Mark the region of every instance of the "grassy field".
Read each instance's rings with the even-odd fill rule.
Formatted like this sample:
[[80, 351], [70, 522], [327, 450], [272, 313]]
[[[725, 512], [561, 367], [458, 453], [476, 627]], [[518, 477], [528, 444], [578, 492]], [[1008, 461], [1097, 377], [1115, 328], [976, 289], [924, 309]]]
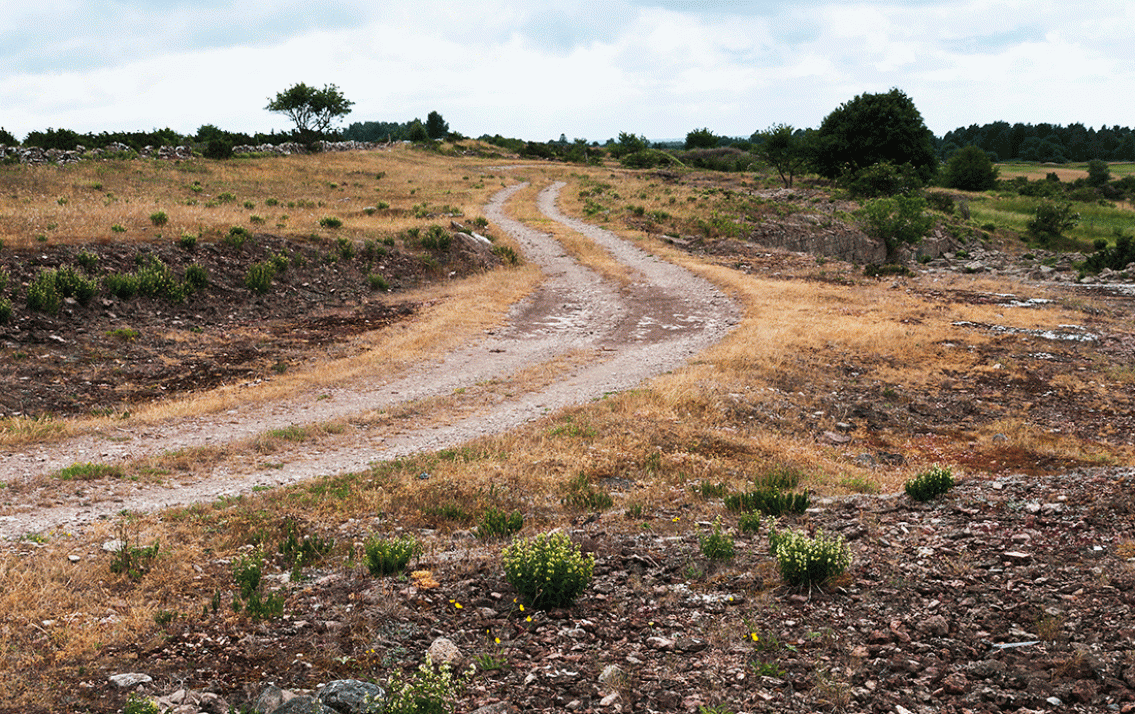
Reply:
[[[331, 232], [359, 242], [424, 224], [414, 206], [454, 206], [467, 218], [480, 216], [486, 199], [504, 184], [533, 182], [511, 210], [516, 218], [552, 232], [530, 201], [551, 180], [564, 180], [564, 212], [605, 225], [654, 254], [701, 274], [739, 301], [745, 316], [730, 336], [686, 366], [632, 390], [559, 412], [507, 434], [291, 486], [150, 514], [126, 514], [82, 532], [29, 533], [0, 557], [0, 666], [15, 679], [8, 684], [13, 704], [39, 702], [103, 665], [105, 654], [127, 643], [161, 643], [168, 620], [225, 617], [238, 629], [249, 624], [227, 607], [209, 616], [207, 603], [234, 588], [229, 562], [254, 544], [274, 544], [289, 522], [338, 539], [326, 567], [359, 568], [356, 544], [369, 534], [428, 528], [430, 553], [468, 547], [454, 539], [490, 508], [523, 511], [526, 534], [563, 526], [596, 509], [609, 529], [683, 533], [723, 513], [720, 502], [701, 493], [744, 490], [763, 471], [784, 466], [799, 470], [816, 497], [898, 490], [908, 477], [939, 462], [970, 476], [1130, 461], [1131, 446], [1103, 422], [1093, 435], [1070, 431], [1060, 415], [1047, 417], [1029, 389], [1038, 383], [1029, 352], [962, 323], [1030, 329], [1095, 321], [1097, 330], [1127, 319], [1095, 301], [981, 276], [943, 275], [874, 281], [852, 265], [744, 246], [744, 225], [805, 208], [761, 200], [745, 193], [765, 177], [694, 173], [670, 181], [653, 173], [544, 163], [505, 171], [498, 160], [403, 150], [228, 161], [86, 163], [67, 167], [0, 167], [0, 234], [7, 246], [174, 240], [187, 231], [213, 241], [234, 225], [301, 238]], [[323, 383], [347, 385], [377, 371], [403, 368], [501, 320], [509, 305], [537, 284], [533, 271], [489, 274], [428, 289], [430, 308], [409, 331], [369, 334], [369, 350], [338, 366], [318, 365]], [[114, 479], [176, 478], [221, 462], [262, 461], [287, 442], [313, 449], [451, 406], [438, 402], [292, 432], [269, 433], [247, 443], [127, 462]], [[1044, 368], [1065, 370], [1042, 388], [1102, 404], [1131, 389], [1122, 359], [1085, 343]], [[288, 392], [279, 384], [196, 397], [200, 403], [158, 404], [126, 419], [127, 425], [212, 412]], [[112, 572], [99, 544], [112, 536], [162, 546], [144, 578]], [[1022, 229], [1027, 200], [973, 197], [974, 221]], [[602, 251], [564, 234], [566, 251], [617, 280], [627, 280]], [[102, 425], [61, 421], [20, 436], [20, 449]], [[985, 297], [1024, 290], [1057, 300], [1045, 309], [1000, 304]], [[453, 400], [485, 398], [551, 375], [517, 375], [515, 385], [474, 385]], [[0, 484], [9, 495], [38, 488], [46, 504], [60, 479], [42, 479], [33, 485]], [[662, 238], [668, 234], [706, 239], [704, 252], [681, 252]], [[900, 452], [903, 459], [873, 467], [854, 457], [863, 452]], [[1118, 209], [1098, 209], [1092, 231], [1123, 225]], [[8, 420], [1, 428], [31, 430], [30, 420]], [[329, 215], [344, 221], [338, 230], [319, 225]], [[160, 210], [168, 222], [156, 227], [150, 217]], [[846, 430], [854, 445], [830, 437]], [[95, 553], [72, 564], [67, 554]]]

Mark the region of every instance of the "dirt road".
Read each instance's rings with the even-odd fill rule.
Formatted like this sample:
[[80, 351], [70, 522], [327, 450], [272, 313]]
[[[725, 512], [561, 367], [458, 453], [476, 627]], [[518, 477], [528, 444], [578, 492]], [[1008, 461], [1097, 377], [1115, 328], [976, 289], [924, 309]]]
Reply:
[[206, 476], [157, 484], [94, 481], [62, 496], [59, 489], [11, 489], [0, 513], [0, 537], [7, 538], [58, 528], [68, 530], [124, 510], [143, 511], [213, 499], [318, 476], [359, 470], [371, 463], [419, 451], [439, 449], [515, 427], [556, 409], [588, 401], [605, 393], [628, 389], [652, 376], [678, 367], [694, 354], [721, 339], [740, 316], [737, 307], [714, 286], [683, 269], [648, 254], [605, 230], [561, 214], [555, 204], [563, 183], [552, 184], [538, 194], [539, 211], [605, 249], [634, 276], [628, 285], [617, 284], [569, 257], [555, 239], [507, 217], [503, 208], [526, 183], [501, 189], [484, 209], [488, 219], [518, 242], [527, 261], [541, 265], [546, 279], [533, 295], [513, 306], [506, 328], [459, 348], [443, 359], [399, 375], [375, 375], [374, 381], [295, 395], [285, 400], [154, 426], [124, 429], [112, 440], [97, 434], [0, 456], [0, 482], [20, 485], [78, 462], [113, 463], [192, 447], [225, 445], [293, 425], [314, 424], [436, 396], [440, 396], [572, 353], [574, 368], [543, 388], [480, 406], [471, 416], [466, 413], [398, 433], [361, 430], [330, 445], [301, 446], [272, 454], [273, 467], [222, 465]]

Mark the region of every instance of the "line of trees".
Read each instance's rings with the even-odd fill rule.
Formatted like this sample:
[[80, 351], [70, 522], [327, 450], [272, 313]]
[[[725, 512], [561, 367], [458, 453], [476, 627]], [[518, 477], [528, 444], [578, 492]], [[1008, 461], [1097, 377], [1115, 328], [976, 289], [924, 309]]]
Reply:
[[1002, 162], [1017, 160], [1061, 163], [1068, 162], [1084, 162], [1094, 159], [1109, 161], [1135, 161], [1135, 129], [1117, 126], [1112, 127], [1104, 126], [1097, 130], [1076, 122], [1068, 125], [1008, 123], [1000, 121], [979, 126], [973, 125], [947, 132], [940, 142], [939, 155], [946, 160], [956, 151], [970, 145], [976, 146], [989, 153], [994, 160]]

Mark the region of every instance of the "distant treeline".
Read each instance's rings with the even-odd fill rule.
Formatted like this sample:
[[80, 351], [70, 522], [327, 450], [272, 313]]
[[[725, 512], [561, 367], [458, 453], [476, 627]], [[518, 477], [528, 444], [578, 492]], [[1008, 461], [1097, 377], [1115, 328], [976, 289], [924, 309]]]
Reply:
[[944, 160], [958, 149], [971, 145], [977, 146], [990, 154], [994, 161], [1004, 162], [1017, 160], [1060, 163], [1071, 162], [1084, 162], [1095, 159], [1107, 161], [1135, 161], [1135, 131], [1127, 127], [1102, 127], [1098, 130], [1076, 123], [1065, 126], [1043, 123], [1034, 125], [1020, 123], [994, 122], [983, 126], [973, 125], [948, 132], [939, 142], [939, 153]]
[[[276, 144], [297, 140], [294, 132], [247, 134], [222, 130], [212, 125], [202, 125], [194, 135], [183, 135], [169, 128], [147, 131], [123, 132], [79, 133], [72, 130], [49, 128], [43, 131], [31, 131], [21, 144], [26, 147], [37, 147], [45, 149], [74, 150], [79, 146], [104, 149], [113, 144], [122, 144], [138, 152], [146, 146], [158, 147], [197, 144], [207, 144], [211, 141], [222, 140], [232, 144]], [[19, 144], [9, 133], [6, 138], [0, 133], [0, 144], [15, 145]]]

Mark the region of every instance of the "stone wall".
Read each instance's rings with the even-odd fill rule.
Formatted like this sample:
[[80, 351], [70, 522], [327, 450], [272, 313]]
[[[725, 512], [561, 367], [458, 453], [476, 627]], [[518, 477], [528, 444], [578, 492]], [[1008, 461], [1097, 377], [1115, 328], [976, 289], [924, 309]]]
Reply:
[[[74, 150], [43, 149], [38, 147], [18, 147], [0, 146], [0, 162], [13, 162], [32, 165], [49, 164], [65, 165], [85, 159], [96, 159], [108, 157], [119, 157], [126, 154], [134, 155], [133, 149], [125, 144], [113, 143], [104, 148], [87, 149], [81, 146]], [[268, 144], [256, 145], [243, 145], [234, 147], [234, 154], [250, 153], [284, 155], [308, 153], [304, 145], [296, 143], [284, 143], [277, 145]], [[178, 160], [192, 158], [193, 146], [145, 146], [137, 155], [142, 158], [152, 158], [162, 160]], [[321, 152], [372, 150], [383, 148], [388, 144], [351, 141], [341, 142], [328, 142], [322, 141], [317, 144]]]

